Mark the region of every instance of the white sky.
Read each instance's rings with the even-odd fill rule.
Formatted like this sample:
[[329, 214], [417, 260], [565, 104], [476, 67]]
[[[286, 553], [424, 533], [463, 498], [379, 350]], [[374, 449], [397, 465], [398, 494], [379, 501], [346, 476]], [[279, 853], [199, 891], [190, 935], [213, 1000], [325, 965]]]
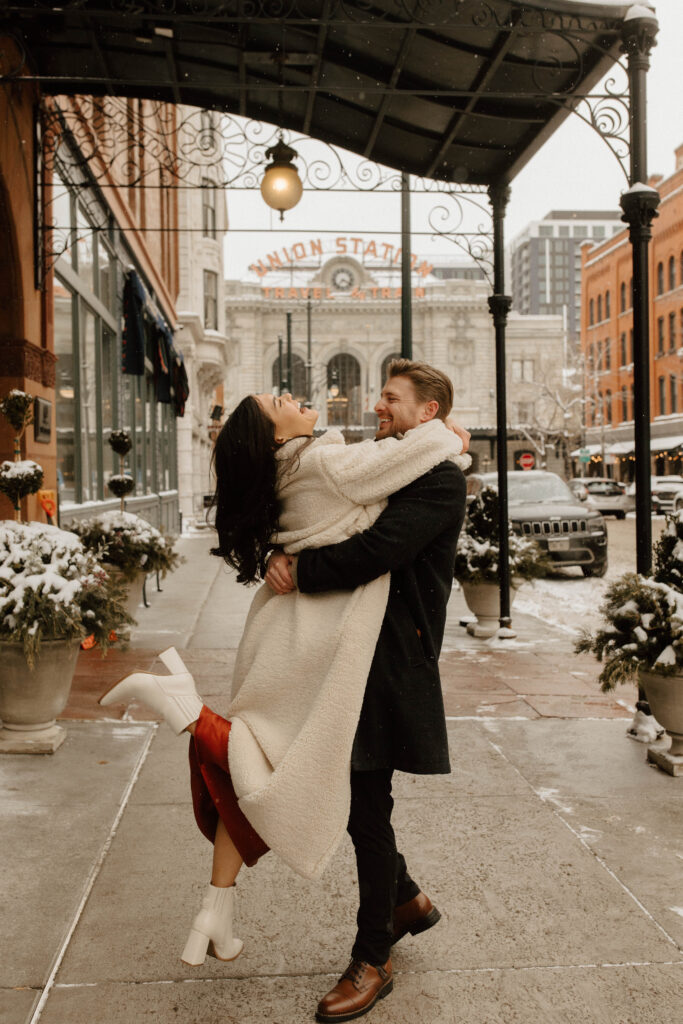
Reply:
[[[258, 191], [227, 192], [230, 228], [249, 228], [249, 233], [230, 231], [226, 239], [225, 277], [256, 281], [256, 276], [247, 270], [250, 263], [269, 252], [315, 236], [332, 241], [335, 235], [359, 235], [400, 245], [399, 235], [387, 232], [400, 232], [400, 201], [398, 195], [350, 194], [306, 191], [298, 206], [286, 214], [284, 224], [265, 205]], [[618, 209], [619, 195], [626, 185], [622, 171], [604, 141], [577, 117], [571, 115], [514, 181], [506, 222], [506, 242], [510, 242], [530, 221], [540, 219], [552, 209]], [[657, 0], [656, 8], [660, 29], [648, 76], [648, 172], [669, 175], [674, 171], [674, 149], [683, 142], [683, 89], [681, 69], [683, 50], [683, 2], [679, 0]], [[413, 195], [412, 206], [413, 252], [426, 256], [460, 254], [452, 242], [430, 238], [428, 214], [439, 203], [434, 194], [423, 198]], [[334, 232], [325, 236], [323, 229]]]

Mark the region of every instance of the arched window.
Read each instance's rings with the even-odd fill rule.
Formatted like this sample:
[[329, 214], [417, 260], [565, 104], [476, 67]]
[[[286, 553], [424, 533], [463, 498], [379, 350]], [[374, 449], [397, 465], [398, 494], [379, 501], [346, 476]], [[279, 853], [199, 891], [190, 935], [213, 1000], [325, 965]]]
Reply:
[[608, 390], [605, 395], [605, 421], [608, 425], [612, 423], [612, 394], [610, 390]]
[[669, 412], [673, 414], [677, 412], [678, 404], [678, 398], [677, 377], [674, 375], [670, 375], [670, 389]]
[[608, 289], [605, 294], [605, 319], [609, 319], [611, 314], [611, 302], [610, 293]]
[[[292, 353], [292, 380], [289, 384], [289, 389], [294, 397], [299, 401], [307, 401], [307, 379], [306, 366], [302, 357], [297, 354]], [[287, 374], [286, 355], [283, 354], [283, 364], [281, 368], [277, 357], [274, 361], [272, 368], [272, 385], [276, 390], [280, 389], [281, 382], [287, 383]]]
[[589, 302], [589, 326], [593, 325], [595, 321], [594, 314], [594, 300], [592, 297]]
[[633, 278], [630, 278], [629, 286], [630, 304], [630, 308], [633, 308], [634, 292]]
[[626, 309], [626, 283], [622, 282], [620, 286], [620, 312], [624, 312]]
[[603, 351], [602, 342], [598, 340], [597, 344], [596, 363], [596, 368], [598, 373], [602, 372], [604, 368], [603, 361]]
[[597, 301], [597, 322], [599, 323], [603, 320], [602, 313], [602, 297], [600, 294]]
[[675, 278], [675, 260], [673, 255], [669, 257], [668, 266], [668, 289], [672, 290], [676, 287]]
[[625, 367], [628, 363], [628, 358], [626, 338], [626, 333], [622, 332], [620, 339], [620, 366]]
[[393, 361], [401, 358], [401, 354], [394, 352], [385, 357], [381, 365], [380, 376], [380, 387], [382, 388], [386, 382], [388, 366]]
[[666, 380], [664, 376], [659, 376], [658, 381], [659, 407], [659, 415], [666, 415]]
[[657, 295], [661, 295], [664, 290], [664, 268], [663, 263], [661, 260], [657, 265], [656, 281]]
[[332, 358], [328, 363], [327, 370], [328, 402], [328, 424], [338, 426], [360, 425], [362, 416], [361, 403], [361, 374], [359, 362], [351, 354], [341, 353]]
[[622, 421], [627, 421], [629, 418], [628, 411], [628, 390], [626, 386], [623, 386], [621, 390], [621, 417]]
[[594, 347], [592, 343], [588, 348], [587, 353], [587, 368], [589, 373], [592, 373], [594, 369]]

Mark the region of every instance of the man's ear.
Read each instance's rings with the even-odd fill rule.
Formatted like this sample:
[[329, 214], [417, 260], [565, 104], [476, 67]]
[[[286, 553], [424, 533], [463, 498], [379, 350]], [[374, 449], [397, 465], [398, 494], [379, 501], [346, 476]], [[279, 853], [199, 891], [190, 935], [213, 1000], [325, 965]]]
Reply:
[[433, 419], [437, 416], [439, 409], [439, 403], [435, 400], [431, 400], [426, 403], [420, 416], [420, 422], [426, 422]]

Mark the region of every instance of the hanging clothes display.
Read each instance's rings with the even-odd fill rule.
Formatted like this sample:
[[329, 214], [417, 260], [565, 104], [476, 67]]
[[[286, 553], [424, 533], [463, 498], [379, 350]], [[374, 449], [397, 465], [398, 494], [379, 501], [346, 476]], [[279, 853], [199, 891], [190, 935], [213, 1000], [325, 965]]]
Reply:
[[144, 376], [145, 368], [144, 358], [145, 352], [146, 327], [145, 322], [146, 293], [141, 280], [135, 272], [131, 271], [127, 276], [124, 286], [123, 299], [123, 314], [124, 318], [122, 342], [122, 373]]
[[177, 417], [184, 417], [185, 404], [189, 395], [189, 386], [187, 374], [182, 353], [174, 349], [173, 351], [174, 357], [172, 361], [172, 376], [173, 398], [175, 409], [175, 413]]

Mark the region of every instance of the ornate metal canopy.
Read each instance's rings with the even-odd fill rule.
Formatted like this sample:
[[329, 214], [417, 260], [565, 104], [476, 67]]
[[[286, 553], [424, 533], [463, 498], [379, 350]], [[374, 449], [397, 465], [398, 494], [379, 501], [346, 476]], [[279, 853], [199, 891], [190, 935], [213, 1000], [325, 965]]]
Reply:
[[22, 68], [0, 68], [6, 78], [27, 70], [45, 93], [137, 96], [239, 114], [340, 146], [373, 161], [424, 178], [486, 186], [509, 183], [564, 118], [575, 110], [609, 139], [621, 160], [625, 155], [624, 133], [628, 120], [623, 91], [611, 85], [601, 95], [590, 92], [619, 57], [623, 20], [632, 5], [615, 0], [594, 3], [579, 0], [405, 0], [71, 0], [0, 1], [0, 34], [11, 34], [20, 44], [25, 59]]

